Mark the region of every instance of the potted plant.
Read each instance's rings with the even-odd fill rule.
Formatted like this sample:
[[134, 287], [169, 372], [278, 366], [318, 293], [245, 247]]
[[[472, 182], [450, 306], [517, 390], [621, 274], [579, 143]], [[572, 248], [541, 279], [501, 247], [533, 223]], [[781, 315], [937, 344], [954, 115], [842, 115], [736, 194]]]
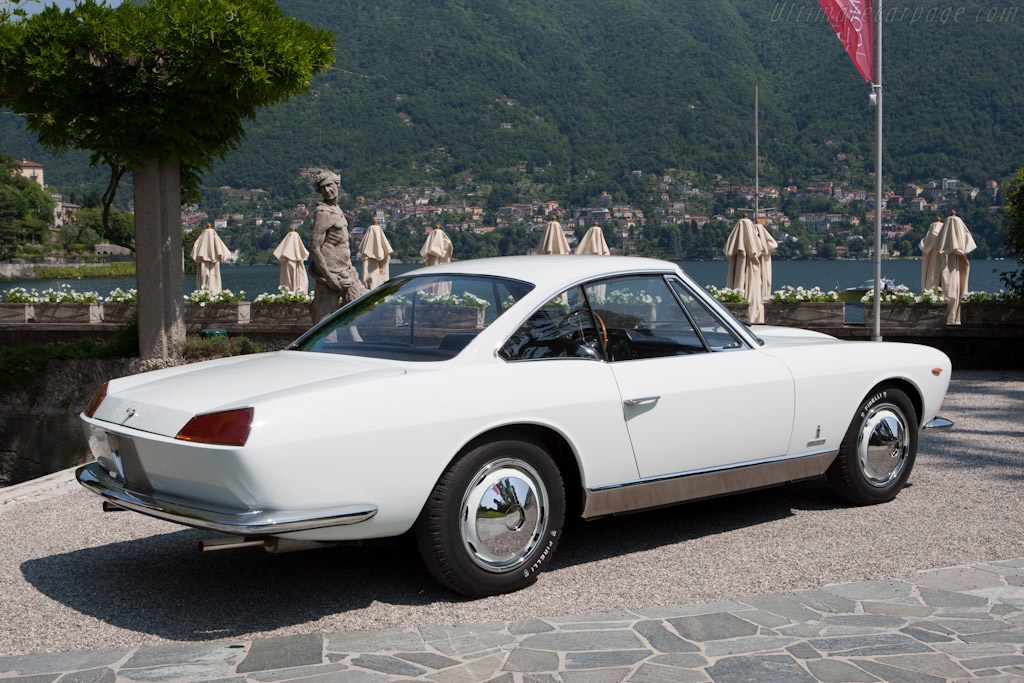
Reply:
[[251, 322], [277, 322], [310, 324], [313, 322], [311, 304], [312, 298], [307, 292], [300, 290], [289, 290], [281, 284], [277, 294], [262, 293], [253, 300], [251, 308]]
[[22, 287], [16, 287], [4, 292], [3, 300], [0, 304], [0, 323], [27, 323], [33, 319], [33, 303], [32, 293]]
[[640, 320], [653, 321], [657, 320], [657, 304], [662, 302], [661, 297], [649, 294], [644, 289], [636, 292], [626, 287], [606, 292], [603, 301], [599, 301], [597, 305], [606, 304], [612, 304], [616, 312], [629, 316], [634, 316]]
[[[948, 299], [943, 295], [938, 287], [926, 290], [919, 295], [903, 284], [883, 291], [880, 298], [880, 324], [898, 327], [943, 327], [946, 323]], [[866, 325], [873, 325], [874, 317], [873, 292], [869, 292], [860, 300], [864, 305], [864, 321]]]
[[1024, 325], [1024, 301], [1001, 289], [995, 292], [968, 292], [961, 297], [961, 322], [963, 326], [979, 326]]
[[414, 324], [418, 326], [463, 330], [483, 329], [486, 308], [490, 305], [487, 301], [465, 291], [461, 296], [448, 293], [433, 293], [420, 292], [410, 315], [414, 317]]
[[77, 292], [68, 285], [64, 283], [59, 290], [50, 288], [37, 295], [33, 292], [33, 320], [38, 323], [97, 323], [102, 321], [102, 308], [98, 292]]
[[839, 326], [844, 325], [845, 303], [838, 300], [838, 293], [833, 291], [824, 291], [819, 287], [807, 289], [787, 285], [774, 292], [765, 306], [765, 324], [801, 327], [802, 326]]
[[712, 285], [707, 285], [706, 290], [728, 310], [739, 319], [746, 322], [748, 318], [749, 303], [746, 298], [743, 290], [725, 287], [719, 288]]
[[127, 323], [137, 311], [137, 290], [133, 288], [126, 290], [116, 288], [103, 300], [102, 313], [103, 322], [118, 324]]
[[212, 293], [206, 289], [194, 291], [185, 297], [185, 321], [187, 325], [205, 325], [215, 323], [219, 324], [250, 323], [251, 303], [244, 301], [245, 292], [241, 291], [237, 294], [228, 289], [224, 289], [217, 293]]

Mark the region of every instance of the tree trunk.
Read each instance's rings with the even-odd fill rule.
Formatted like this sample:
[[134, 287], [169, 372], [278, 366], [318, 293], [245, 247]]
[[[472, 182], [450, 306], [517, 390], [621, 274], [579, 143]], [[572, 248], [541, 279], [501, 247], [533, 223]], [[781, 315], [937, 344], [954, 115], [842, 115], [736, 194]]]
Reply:
[[181, 221], [180, 160], [175, 156], [164, 162], [153, 159], [143, 165], [134, 168], [135, 231], [137, 266], [138, 312], [140, 357], [146, 359], [179, 357], [183, 352], [185, 340], [183, 289], [183, 258]]

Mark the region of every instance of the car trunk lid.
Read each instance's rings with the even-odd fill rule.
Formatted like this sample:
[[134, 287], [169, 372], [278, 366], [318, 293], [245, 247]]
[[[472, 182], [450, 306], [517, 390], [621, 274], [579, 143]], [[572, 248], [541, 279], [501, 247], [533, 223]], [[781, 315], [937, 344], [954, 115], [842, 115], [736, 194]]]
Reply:
[[279, 352], [230, 358], [167, 369], [112, 381], [106, 397], [95, 414], [96, 419], [139, 430], [173, 437], [194, 415], [251, 406], [290, 395], [328, 387], [340, 387], [405, 374], [404, 368], [388, 361], [295, 352]]

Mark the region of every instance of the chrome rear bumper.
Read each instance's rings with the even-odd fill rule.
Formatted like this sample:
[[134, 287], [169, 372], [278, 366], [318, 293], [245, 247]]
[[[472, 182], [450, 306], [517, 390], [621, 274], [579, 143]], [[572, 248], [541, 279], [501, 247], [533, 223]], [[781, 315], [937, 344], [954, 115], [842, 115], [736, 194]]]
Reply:
[[227, 534], [246, 536], [274, 535], [335, 526], [354, 524], [369, 520], [377, 514], [377, 507], [364, 504], [348, 505], [323, 509], [283, 510], [216, 510], [197, 507], [194, 503], [170, 498], [158, 498], [149, 493], [128, 490], [118, 481], [111, 477], [97, 461], [76, 469], [76, 477], [80, 484], [116, 506], [180, 524]]

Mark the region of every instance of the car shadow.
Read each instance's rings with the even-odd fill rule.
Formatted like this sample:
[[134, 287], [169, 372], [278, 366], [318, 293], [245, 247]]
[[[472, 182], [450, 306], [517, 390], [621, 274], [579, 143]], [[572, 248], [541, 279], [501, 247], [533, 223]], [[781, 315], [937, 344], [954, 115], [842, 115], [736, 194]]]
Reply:
[[453, 596], [436, 583], [421, 562], [413, 544], [397, 544], [392, 547], [333, 546], [325, 549], [270, 555], [258, 547], [203, 553], [196, 552], [196, 542], [209, 535], [190, 529], [133, 540], [87, 548], [26, 561], [19, 565], [24, 578], [44, 595], [82, 613], [121, 628], [178, 641], [202, 641], [228, 638], [316, 621], [326, 615], [363, 608], [376, 600], [411, 605], [451, 601]]
[[[196, 642], [237, 637], [316, 621], [328, 615], [365, 608], [373, 602], [413, 606], [460, 603], [468, 600], [443, 589], [423, 566], [414, 543], [406, 537], [391, 545], [362, 547], [343, 546], [273, 556], [256, 547], [198, 554], [195, 543], [208, 534], [188, 529], [33, 559], [19, 565], [23, 576], [41, 593], [77, 611], [123, 629], [155, 635], [169, 640]], [[790, 517], [795, 509], [824, 509], [842, 506], [821, 482], [810, 481], [665, 509], [572, 524], [554, 560], [552, 569], [588, 563]]]

